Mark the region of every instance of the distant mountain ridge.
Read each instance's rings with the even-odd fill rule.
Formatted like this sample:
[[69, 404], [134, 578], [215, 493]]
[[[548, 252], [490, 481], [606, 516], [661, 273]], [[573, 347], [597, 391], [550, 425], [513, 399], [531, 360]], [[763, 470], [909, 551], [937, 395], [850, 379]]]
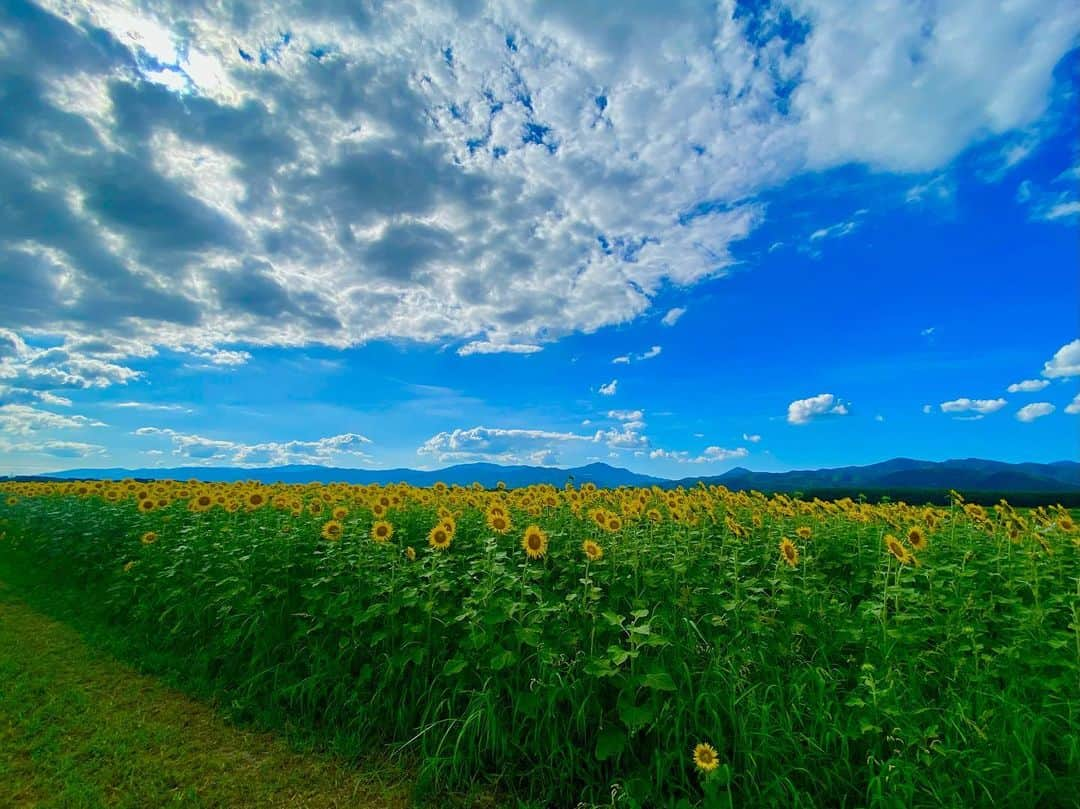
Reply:
[[196, 466], [155, 469], [72, 469], [40, 476], [55, 479], [109, 479], [133, 478], [186, 480], [192, 478], [213, 482], [256, 480], [265, 483], [339, 482], [356, 484], [405, 482], [417, 486], [429, 486], [437, 482], [466, 485], [477, 482], [490, 489], [500, 481], [513, 488], [537, 484], [563, 485], [571, 478], [577, 485], [590, 482], [600, 487], [635, 486], [691, 486], [701, 482], [726, 486], [733, 490], [757, 490], [761, 492], [831, 490], [943, 490], [1010, 492], [1080, 492], [1080, 461], [1016, 464], [978, 459], [960, 459], [937, 462], [898, 458], [871, 465], [782, 472], [757, 472], [738, 467], [716, 476], [696, 476], [673, 480], [641, 474], [603, 463], [567, 468], [481, 463], [461, 464], [434, 471], [401, 468], [378, 470], [302, 465], [254, 468]]

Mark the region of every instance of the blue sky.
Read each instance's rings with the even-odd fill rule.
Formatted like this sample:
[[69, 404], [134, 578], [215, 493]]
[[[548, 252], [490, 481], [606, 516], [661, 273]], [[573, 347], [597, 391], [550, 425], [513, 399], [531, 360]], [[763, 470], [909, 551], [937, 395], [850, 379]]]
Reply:
[[1079, 10], [1069, 3], [1022, 1], [989, 16], [981, 2], [926, 6], [886, 2], [862, 10], [805, 0], [786, 3], [643, 3], [621, 12], [606, 3], [424, 3], [367, 14], [354, 4], [242, 4], [227, 18], [183, 5], [0, 3], [0, 95], [7, 98], [0, 131], [0, 472], [34, 472], [81, 466], [261, 465], [292, 462], [432, 468], [472, 460], [569, 466], [599, 460], [671, 478], [719, 473], [736, 465], [768, 470], [870, 463], [895, 456], [1050, 461], [1080, 456], [1080, 301]]

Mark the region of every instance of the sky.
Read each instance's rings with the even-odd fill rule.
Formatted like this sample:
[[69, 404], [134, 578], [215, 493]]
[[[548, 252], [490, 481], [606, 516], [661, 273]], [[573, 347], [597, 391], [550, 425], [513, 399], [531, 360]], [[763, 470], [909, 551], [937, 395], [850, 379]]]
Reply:
[[370, 468], [435, 468], [472, 461], [572, 466], [599, 461], [665, 477], [864, 464], [899, 456], [933, 460], [968, 457], [1045, 462], [1080, 458], [1080, 4], [1053, 0], [1013, 0], [988, 13], [986, 0], [873, 2], [480, 2], [103, 2], [0, 0], [0, 475], [86, 467], [257, 466], [299, 462]]

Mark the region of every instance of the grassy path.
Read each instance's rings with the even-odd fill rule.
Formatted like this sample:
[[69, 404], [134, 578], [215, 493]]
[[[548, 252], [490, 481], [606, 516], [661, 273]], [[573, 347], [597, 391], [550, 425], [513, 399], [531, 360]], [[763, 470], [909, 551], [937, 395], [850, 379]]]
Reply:
[[89, 647], [74, 630], [41, 615], [15, 598], [0, 581], [0, 806], [5, 807], [214, 807], [407, 807], [408, 789], [398, 773], [353, 768], [326, 758], [293, 752], [278, 738], [229, 726], [209, 708]]

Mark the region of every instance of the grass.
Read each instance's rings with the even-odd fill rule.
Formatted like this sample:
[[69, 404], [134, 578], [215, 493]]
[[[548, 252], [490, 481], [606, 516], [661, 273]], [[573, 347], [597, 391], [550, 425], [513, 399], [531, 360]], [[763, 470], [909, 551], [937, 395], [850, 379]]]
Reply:
[[132, 807], [351, 807], [369, 809], [407, 806], [408, 791], [396, 769], [358, 769], [323, 756], [297, 754], [271, 735], [232, 727], [206, 706], [88, 646], [76, 631], [32, 610], [0, 584], [0, 807]]
[[[496, 788], [534, 805], [674, 806], [1073, 806], [1080, 789], [1080, 544], [1073, 518], [1063, 510], [858, 504], [809, 502], [701, 488], [683, 492], [528, 489], [513, 492], [409, 488], [148, 484], [14, 484], [0, 514], [0, 561], [35, 598], [78, 599], [86, 624], [122, 634], [129, 654], [238, 718], [313, 740], [348, 757], [385, 749], [414, 770], [423, 795]], [[716, 768], [695, 768], [690, 752], [701, 742], [717, 749]], [[522, 546], [532, 524], [544, 535], [543, 554], [531, 559]], [[438, 551], [427, 544], [433, 528], [446, 524], [450, 547]], [[390, 542], [375, 542], [371, 532], [377, 518], [394, 526]], [[781, 555], [781, 537], [792, 539], [798, 560]], [[583, 542], [597, 542], [604, 556], [589, 559]]]

